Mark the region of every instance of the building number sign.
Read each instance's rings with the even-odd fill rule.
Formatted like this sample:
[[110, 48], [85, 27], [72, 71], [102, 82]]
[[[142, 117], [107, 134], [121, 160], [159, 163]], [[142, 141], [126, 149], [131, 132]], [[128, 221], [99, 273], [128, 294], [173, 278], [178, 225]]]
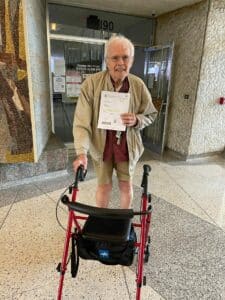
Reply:
[[100, 30], [113, 31], [114, 29], [114, 25], [112, 21], [104, 20], [100, 20]]

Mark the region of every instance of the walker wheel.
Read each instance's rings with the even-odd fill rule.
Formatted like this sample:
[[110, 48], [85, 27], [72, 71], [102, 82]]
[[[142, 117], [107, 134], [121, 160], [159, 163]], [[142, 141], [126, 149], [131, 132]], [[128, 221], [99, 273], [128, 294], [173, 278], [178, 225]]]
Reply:
[[149, 250], [149, 245], [147, 245], [144, 254], [145, 252], [144, 261], [146, 264], [149, 260], [150, 253]]
[[144, 276], [143, 279], [143, 286], [146, 286], [146, 276]]
[[71, 250], [71, 274], [72, 278], [75, 278], [77, 275], [79, 264], [79, 257], [77, 249], [77, 242], [75, 236], [75, 234], [73, 234], [72, 237], [72, 241], [71, 245], [72, 249]]

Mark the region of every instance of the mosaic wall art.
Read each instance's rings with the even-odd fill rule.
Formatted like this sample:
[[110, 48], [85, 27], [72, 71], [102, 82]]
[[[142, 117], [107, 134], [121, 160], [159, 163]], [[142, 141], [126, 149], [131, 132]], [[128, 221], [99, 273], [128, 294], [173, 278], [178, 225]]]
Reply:
[[28, 84], [24, 34], [22, 0], [0, 0], [0, 163], [11, 163], [27, 161], [33, 161], [33, 145], [31, 121]]

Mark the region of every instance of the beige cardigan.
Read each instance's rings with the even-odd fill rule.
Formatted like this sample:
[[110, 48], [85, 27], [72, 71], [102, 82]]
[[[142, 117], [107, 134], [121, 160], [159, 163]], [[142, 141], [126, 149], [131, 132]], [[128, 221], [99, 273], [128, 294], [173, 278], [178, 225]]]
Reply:
[[[106, 130], [100, 129], [97, 128], [99, 114], [101, 91], [114, 91], [114, 90], [108, 71], [103, 71], [92, 75], [87, 78], [82, 85], [75, 113], [73, 128], [75, 150], [77, 155], [85, 154], [89, 151], [92, 158], [97, 161], [102, 160], [106, 137]], [[134, 127], [127, 127], [127, 141], [129, 156], [129, 168], [130, 174], [133, 174], [134, 168], [144, 149], [140, 133], [140, 129], [144, 128], [153, 122], [157, 115], [157, 111], [153, 105], [150, 93], [142, 80], [135, 75], [129, 74], [128, 77], [129, 84], [130, 102], [129, 112], [135, 113], [138, 119], [138, 124]]]

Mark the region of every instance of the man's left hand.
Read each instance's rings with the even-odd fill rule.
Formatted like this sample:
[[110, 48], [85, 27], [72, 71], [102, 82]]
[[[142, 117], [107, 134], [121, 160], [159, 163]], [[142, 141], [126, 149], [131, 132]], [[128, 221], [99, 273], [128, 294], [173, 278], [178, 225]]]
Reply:
[[121, 117], [123, 124], [129, 127], [136, 126], [138, 120], [137, 119], [136, 115], [133, 113], [123, 113], [125, 114], [121, 114]]

